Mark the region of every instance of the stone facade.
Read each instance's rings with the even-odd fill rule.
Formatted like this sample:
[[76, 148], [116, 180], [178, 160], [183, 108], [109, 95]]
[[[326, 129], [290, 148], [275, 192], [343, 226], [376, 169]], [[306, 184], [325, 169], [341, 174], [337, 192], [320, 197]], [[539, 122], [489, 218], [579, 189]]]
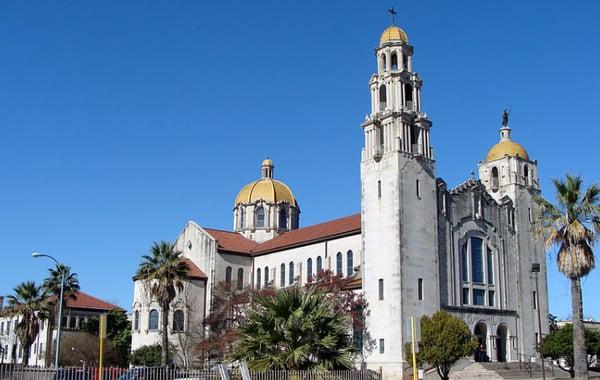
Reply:
[[[532, 237], [531, 221], [535, 211], [533, 198], [540, 193], [537, 162], [530, 160], [525, 149], [511, 139], [507, 112], [503, 119], [500, 141], [479, 164], [479, 180], [471, 178], [452, 190], [436, 175], [434, 151], [430, 138], [432, 123], [421, 108], [422, 80], [413, 69], [413, 48], [401, 28], [393, 26], [385, 30], [375, 51], [378, 71], [370, 78], [371, 111], [361, 125], [364, 133], [364, 145], [361, 155], [361, 214], [298, 229], [300, 209], [290, 189], [283, 183], [273, 179], [274, 163], [268, 159], [262, 163], [262, 178], [243, 187], [236, 198], [233, 210], [233, 231], [214, 230], [189, 222], [177, 239], [176, 246], [202, 275], [193, 281], [194, 307], [187, 309], [181, 300], [177, 300], [188, 321], [200, 324], [211, 308], [212, 289], [218, 281], [231, 281], [241, 288], [247, 285], [281, 287], [306, 284], [320, 270], [329, 269], [341, 276], [353, 278], [369, 303], [367, 325], [370, 343], [363, 353], [364, 366], [382, 371], [385, 379], [401, 379], [410, 365], [404, 359], [404, 344], [411, 341], [410, 321], [443, 309], [464, 320], [480, 341], [480, 348], [473, 360], [514, 361], [525, 355], [534, 356], [537, 336], [537, 307], [541, 308], [543, 334], [548, 328], [545, 317], [548, 313], [545, 257], [541, 244]], [[136, 282], [134, 313], [148, 313], [153, 301], [142, 295], [143, 284]], [[133, 333], [133, 348], [159, 341], [158, 333], [139, 329]], [[531, 273], [533, 263], [540, 263], [540, 273]], [[172, 341], [177, 345], [177, 332], [171, 332]]]

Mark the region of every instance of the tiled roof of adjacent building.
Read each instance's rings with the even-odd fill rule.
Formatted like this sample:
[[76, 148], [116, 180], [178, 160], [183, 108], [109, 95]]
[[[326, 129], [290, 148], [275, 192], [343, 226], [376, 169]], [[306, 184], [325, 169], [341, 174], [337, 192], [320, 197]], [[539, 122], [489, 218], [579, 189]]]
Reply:
[[92, 296], [82, 291], [77, 291], [73, 296], [66, 299], [66, 307], [77, 309], [84, 309], [103, 310], [108, 311], [116, 309], [123, 310], [122, 308], [118, 306], [102, 300]]
[[250, 255], [256, 255], [292, 247], [305, 245], [322, 241], [327, 239], [360, 233], [361, 229], [361, 218], [360, 214], [353, 215], [302, 228], [297, 229], [286, 232], [272, 239], [259, 244], [247, 238], [236, 232], [225, 231], [206, 228], [204, 229], [217, 240], [219, 250], [223, 251], [239, 253]]
[[184, 258], [183, 261], [187, 266], [188, 268], [188, 278], [195, 279], [206, 279], [208, 278], [205, 273], [188, 258]]

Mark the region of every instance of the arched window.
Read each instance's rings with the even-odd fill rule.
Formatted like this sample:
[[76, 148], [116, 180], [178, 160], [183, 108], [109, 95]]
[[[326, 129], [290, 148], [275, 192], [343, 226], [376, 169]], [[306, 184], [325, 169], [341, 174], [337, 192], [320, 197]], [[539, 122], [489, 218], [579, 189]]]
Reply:
[[269, 280], [269, 268], [268, 266], [264, 268], [264, 283], [265, 287], [268, 286]]
[[312, 280], [312, 267], [313, 265], [312, 258], [308, 258], [307, 260], [306, 279], [307, 282], [311, 282]]
[[261, 270], [259, 267], [257, 270], [256, 284], [256, 288], [259, 289], [261, 288]]
[[398, 68], [398, 58], [396, 53], [393, 53], [391, 56], [391, 69], [393, 70], [397, 70]]
[[289, 264], [289, 285], [292, 285], [294, 282], [295, 275], [294, 274], [294, 264], [295, 263], [291, 262]]
[[379, 89], [379, 111], [382, 111], [386, 109], [387, 105], [387, 96], [386, 87], [385, 85], [381, 85]]
[[339, 276], [343, 276], [342, 261], [343, 263], [342, 253], [340, 252], [338, 252], [336, 256], [336, 275]]
[[158, 330], [159, 320], [159, 314], [158, 310], [154, 309], [153, 309], [149, 311], [149, 316], [148, 329], [151, 330]]
[[499, 187], [499, 177], [498, 168], [494, 166], [491, 171], [491, 187], [494, 192], [498, 191]]
[[352, 276], [354, 272], [353, 259], [353, 253], [350, 249], [347, 253], [347, 275], [348, 277]]
[[285, 270], [286, 272], [285, 264], [282, 263], [280, 267], [280, 287], [285, 287], [285, 279], [286, 281]]
[[242, 206], [240, 209], [239, 218], [239, 228], [242, 229], [245, 227], [245, 210]]
[[135, 310], [134, 315], [134, 331], [139, 331], [139, 325], [140, 315], [138, 310]]
[[177, 332], [181, 332], [184, 331], [184, 314], [183, 310], [176, 310], [173, 315], [173, 331]]
[[405, 84], [405, 105], [408, 109], [412, 110], [413, 108], [413, 87], [409, 84]]
[[318, 256], [316, 260], [316, 270], [317, 276], [322, 270], [322, 257], [320, 256]]
[[287, 229], [287, 214], [285, 209], [281, 209], [279, 212], [279, 228], [282, 229]]
[[244, 285], [243, 283], [244, 279], [244, 272], [242, 268], [239, 268], [237, 274], [237, 290], [242, 290]]
[[229, 267], [226, 267], [225, 280], [226, 283], [229, 284], [231, 283], [232, 279], [232, 270], [231, 266], [227, 266]]
[[482, 252], [482, 239], [476, 238], [471, 238], [471, 261], [472, 269], [471, 267], [472, 275], [472, 281], [475, 283], [484, 283], [483, 259]]
[[403, 54], [403, 60], [402, 58], [403, 64], [403, 69], [407, 70], [409, 69], [408, 66], [408, 58], [407, 54]]
[[256, 227], [264, 227], [265, 225], [265, 215], [264, 208], [261, 206], [256, 209]]
[[381, 70], [379, 71], [386, 71], [387, 66], [386, 63], [386, 56], [387, 55], [383, 54], [381, 56]]
[[469, 305], [495, 307], [495, 293], [496, 291], [494, 283], [495, 278], [494, 269], [494, 258], [493, 251], [485, 242], [482, 238], [476, 237], [470, 237], [461, 245], [460, 258], [462, 289], [462, 304]]
[[530, 185], [530, 174], [528, 165], [524, 165], [523, 171], [524, 175], [524, 177], [525, 185]]
[[417, 128], [414, 124], [411, 124], [409, 128], [409, 141], [411, 152], [416, 153], [418, 152], [418, 146], [417, 148], [418, 140], [418, 134], [419, 132]]

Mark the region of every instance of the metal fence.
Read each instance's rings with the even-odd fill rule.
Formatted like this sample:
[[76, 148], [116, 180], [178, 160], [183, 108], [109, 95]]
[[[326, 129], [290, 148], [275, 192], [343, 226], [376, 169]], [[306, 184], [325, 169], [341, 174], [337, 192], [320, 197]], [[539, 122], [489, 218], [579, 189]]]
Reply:
[[[218, 370], [164, 368], [160, 367], [128, 368], [103, 368], [101, 377], [98, 368], [92, 367], [66, 367], [57, 369], [15, 366], [9, 365], [0, 365], [0, 379], [31, 380], [223, 380]], [[262, 372], [250, 371], [251, 380], [381, 380], [381, 374], [368, 370], [342, 370], [340, 371], [268, 371]], [[229, 372], [230, 380], [241, 380], [242, 377], [237, 369]]]

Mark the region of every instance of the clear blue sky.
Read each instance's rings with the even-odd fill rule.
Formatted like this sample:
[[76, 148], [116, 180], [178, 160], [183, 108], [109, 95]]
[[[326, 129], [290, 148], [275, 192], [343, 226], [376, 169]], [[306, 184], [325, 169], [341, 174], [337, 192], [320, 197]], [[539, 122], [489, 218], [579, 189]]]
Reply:
[[[437, 157], [437, 174], [453, 186], [465, 180], [497, 139], [501, 108], [510, 106], [513, 137], [527, 148], [531, 157], [538, 160], [545, 195], [552, 196], [550, 179], [568, 171], [583, 174], [589, 181], [598, 179], [598, 117], [600, 85], [599, 1], [526, 1], [212, 1], [0, 1], [0, 263], [0, 294], [7, 294], [20, 280], [42, 280], [49, 263], [29, 256], [34, 250], [52, 253], [75, 269], [85, 291], [129, 308], [132, 301], [132, 274], [154, 240], [174, 240], [188, 219], [213, 228], [229, 229], [232, 223], [232, 203], [239, 188], [259, 175], [259, 164], [266, 155], [275, 159], [277, 177], [289, 183], [302, 205], [301, 225], [307, 225], [360, 211], [359, 158], [362, 141], [360, 123], [369, 110], [368, 80], [375, 68], [373, 49], [390, 19], [385, 10], [393, 4], [399, 11], [398, 19], [415, 48], [414, 66], [424, 80], [422, 106], [434, 123], [432, 138]], [[563, 318], [570, 315], [569, 283], [557, 272], [553, 257], [549, 258], [550, 311]], [[600, 319], [600, 303], [595, 302], [600, 283], [599, 268], [584, 281], [585, 314]]]

